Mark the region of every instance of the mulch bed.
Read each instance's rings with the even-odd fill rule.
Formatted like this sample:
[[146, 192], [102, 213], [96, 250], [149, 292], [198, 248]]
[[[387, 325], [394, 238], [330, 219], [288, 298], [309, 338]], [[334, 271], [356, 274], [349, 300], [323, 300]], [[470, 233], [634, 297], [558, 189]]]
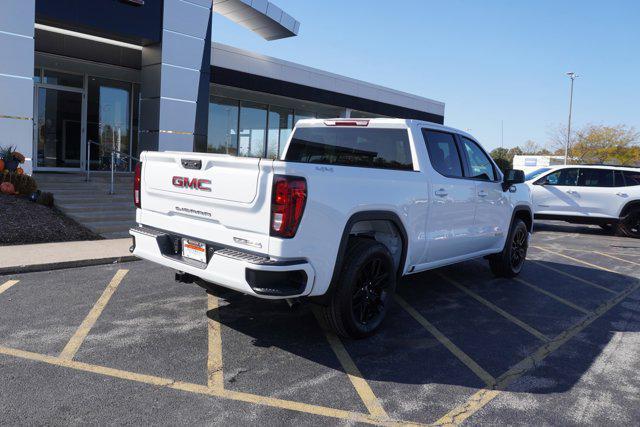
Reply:
[[0, 194], [0, 246], [68, 241], [89, 240], [98, 240], [102, 238], [65, 215], [55, 208], [50, 208], [30, 201], [25, 198]]

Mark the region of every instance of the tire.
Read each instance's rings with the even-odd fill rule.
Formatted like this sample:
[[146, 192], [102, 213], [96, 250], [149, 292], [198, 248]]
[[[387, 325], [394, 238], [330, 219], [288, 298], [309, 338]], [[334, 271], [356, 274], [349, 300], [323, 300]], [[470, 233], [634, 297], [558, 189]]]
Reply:
[[326, 327], [342, 337], [354, 339], [364, 338], [372, 335], [379, 329], [393, 300], [397, 280], [393, 260], [390, 253], [384, 245], [372, 239], [356, 238], [351, 238], [335, 289], [328, 306], [316, 306], [316, 312], [321, 322]]
[[520, 219], [516, 218], [511, 228], [502, 252], [489, 256], [489, 262], [490, 268], [493, 274], [497, 277], [506, 277], [508, 278], [517, 276], [520, 272], [524, 264], [528, 247], [528, 230], [526, 224]]
[[616, 235], [625, 237], [640, 238], [640, 206], [635, 206], [623, 217], [621, 217], [616, 227], [615, 232]]

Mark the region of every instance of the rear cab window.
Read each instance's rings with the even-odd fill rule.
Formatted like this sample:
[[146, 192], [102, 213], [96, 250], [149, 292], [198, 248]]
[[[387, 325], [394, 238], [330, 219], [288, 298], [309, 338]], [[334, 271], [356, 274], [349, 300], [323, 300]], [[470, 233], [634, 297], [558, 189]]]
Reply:
[[290, 143], [284, 161], [358, 167], [412, 171], [414, 168], [407, 128], [345, 127], [301, 127], [296, 129]]

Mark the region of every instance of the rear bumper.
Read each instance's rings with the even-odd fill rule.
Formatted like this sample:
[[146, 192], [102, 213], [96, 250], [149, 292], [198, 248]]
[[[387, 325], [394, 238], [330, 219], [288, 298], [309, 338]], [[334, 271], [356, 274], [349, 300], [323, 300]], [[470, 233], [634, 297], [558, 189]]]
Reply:
[[208, 263], [202, 263], [185, 259], [173, 250], [173, 239], [177, 237], [163, 231], [144, 227], [129, 229], [134, 241], [132, 248], [134, 256], [193, 275], [209, 282], [247, 294], [262, 298], [273, 299], [291, 298], [309, 295], [313, 286], [315, 274], [310, 264], [303, 260], [276, 261], [266, 257], [236, 250], [208, 245]]

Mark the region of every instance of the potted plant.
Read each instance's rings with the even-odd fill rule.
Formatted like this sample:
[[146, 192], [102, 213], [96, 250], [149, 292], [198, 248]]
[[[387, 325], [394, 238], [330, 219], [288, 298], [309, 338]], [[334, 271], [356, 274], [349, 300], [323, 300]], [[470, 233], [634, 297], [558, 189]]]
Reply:
[[19, 169], [19, 164], [26, 162], [23, 154], [19, 152], [15, 151], [15, 147], [9, 146], [4, 148], [0, 148], [0, 160], [2, 158], [3, 168], [11, 172], [15, 171]]

